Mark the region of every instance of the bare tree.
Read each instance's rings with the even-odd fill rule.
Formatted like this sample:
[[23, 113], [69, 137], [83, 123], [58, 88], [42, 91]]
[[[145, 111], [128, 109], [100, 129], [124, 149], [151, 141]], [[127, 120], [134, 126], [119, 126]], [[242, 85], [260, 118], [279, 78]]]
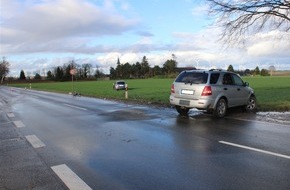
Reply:
[[217, 22], [223, 28], [222, 37], [221, 39], [229, 43], [235, 42], [233, 43], [241, 42], [244, 36], [248, 33], [248, 35], [263, 31], [264, 29], [271, 30], [279, 30], [288, 33], [290, 30], [290, 0], [207, 0], [210, 5], [210, 13], [218, 17]]
[[92, 65], [88, 63], [86, 63], [82, 65], [83, 75], [84, 78], [87, 78], [91, 76], [91, 73]]
[[7, 62], [5, 57], [3, 57], [2, 61], [0, 63], [0, 76], [1, 84], [2, 84], [4, 79], [9, 72], [9, 67], [10, 65], [8, 61]]

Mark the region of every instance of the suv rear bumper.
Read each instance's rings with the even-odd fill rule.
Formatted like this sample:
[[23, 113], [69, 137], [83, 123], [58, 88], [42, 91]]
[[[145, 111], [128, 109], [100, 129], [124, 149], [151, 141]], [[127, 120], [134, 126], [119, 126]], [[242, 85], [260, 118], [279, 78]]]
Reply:
[[124, 90], [126, 88], [123, 86], [118, 86], [114, 88], [117, 90]]
[[170, 99], [169, 97], [170, 103], [172, 105], [179, 106], [189, 108], [195, 108], [205, 110], [213, 109], [214, 107], [214, 100], [212, 99], [197, 99], [193, 100], [189, 99], [176, 98], [174, 95], [170, 95]]

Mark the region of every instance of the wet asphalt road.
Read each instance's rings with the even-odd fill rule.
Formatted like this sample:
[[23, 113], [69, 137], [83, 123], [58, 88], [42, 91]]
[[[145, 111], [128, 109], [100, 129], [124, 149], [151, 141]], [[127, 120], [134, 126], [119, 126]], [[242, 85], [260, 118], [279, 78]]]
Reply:
[[[192, 111], [188, 117], [180, 117], [173, 109], [157, 108], [89, 98], [26, 90], [0, 87], [0, 99], [2, 99], [2, 113], [15, 115], [10, 120], [14, 121], [13, 129], [22, 137], [34, 134], [43, 143], [43, 147], [33, 148], [33, 157], [27, 159], [36, 159], [45, 165], [52, 180], [46, 183], [61, 183], [54, 189], [65, 189], [65, 182], [62, 182], [52, 170], [51, 167], [63, 164], [67, 166], [92, 189], [195, 189], [290, 189], [290, 126], [270, 124], [255, 121], [255, 116], [251, 114], [233, 114], [223, 119], [216, 119], [209, 115], [203, 114], [197, 111]], [[38, 189], [44, 189], [44, 185], [40, 183]], [[20, 155], [16, 156], [8, 159], [15, 159]], [[237, 119], [242, 115], [243, 119]]]

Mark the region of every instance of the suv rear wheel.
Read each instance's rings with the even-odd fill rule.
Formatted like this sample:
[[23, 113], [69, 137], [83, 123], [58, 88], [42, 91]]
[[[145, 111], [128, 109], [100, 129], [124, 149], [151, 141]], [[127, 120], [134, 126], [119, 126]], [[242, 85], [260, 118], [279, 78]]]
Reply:
[[214, 111], [214, 115], [219, 118], [221, 118], [225, 116], [227, 111], [227, 103], [225, 99], [223, 98], [222, 98], [218, 100], [216, 107]]
[[189, 108], [178, 106], [176, 106], [176, 108], [177, 112], [181, 115], [187, 115], [189, 110]]

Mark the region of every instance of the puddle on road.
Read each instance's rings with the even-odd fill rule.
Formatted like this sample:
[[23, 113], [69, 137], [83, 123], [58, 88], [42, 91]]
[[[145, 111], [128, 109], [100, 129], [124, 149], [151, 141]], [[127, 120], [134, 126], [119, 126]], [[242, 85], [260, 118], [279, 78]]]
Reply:
[[101, 114], [101, 115], [105, 116], [110, 117], [110, 120], [118, 121], [127, 120], [144, 120], [153, 119], [157, 117], [150, 114], [146, 113], [146, 111], [141, 109], [127, 109], [125, 110], [118, 110]]

